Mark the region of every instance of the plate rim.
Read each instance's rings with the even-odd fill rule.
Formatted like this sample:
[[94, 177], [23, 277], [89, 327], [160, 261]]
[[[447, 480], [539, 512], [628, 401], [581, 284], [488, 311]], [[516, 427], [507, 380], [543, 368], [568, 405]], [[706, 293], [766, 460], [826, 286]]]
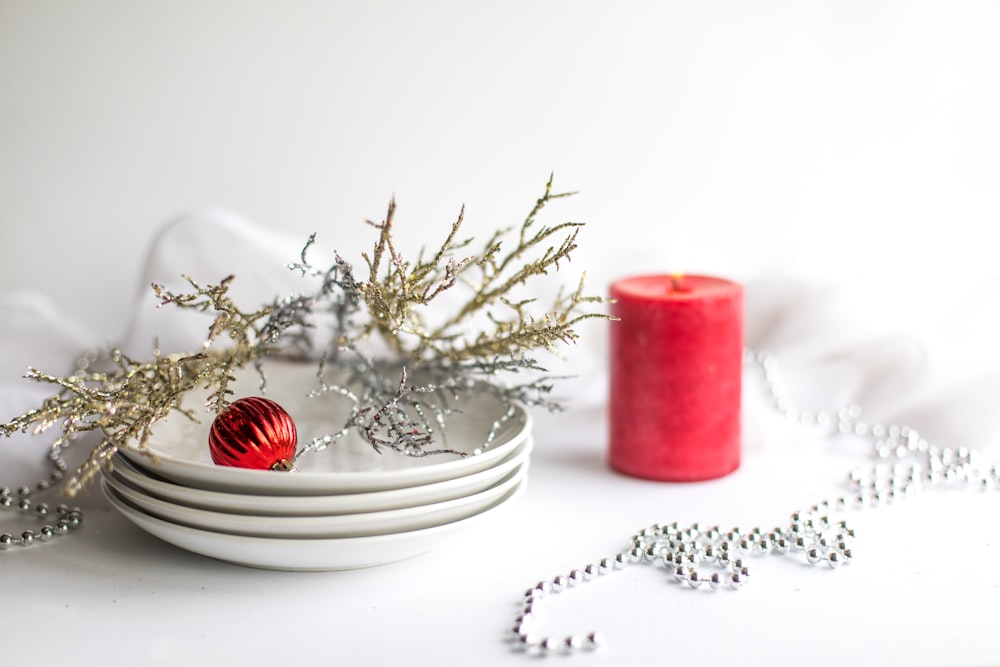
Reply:
[[[529, 436], [506, 457], [486, 469], [456, 478], [396, 489], [388, 489], [363, 492], [308, 495], [270, 495], [235, 492], [186, 486], [164, 478], [133, 464], [128, 458], [122, 457], [119, 464], [117, 453], [110, 458], [111, 470], [102, 469], [103, 475], [116, 474], [153, 496], [169, 502], [201, 509], [238, 514], [259, 514], [263, 516], [316, 515], [382, 511], [442, 501], [461, 496], [469, 488], [486, 489], [494, 478], [499, 479], [529, 458], [534, 448], [534, 439]], [[270, 505], [279, 509], [270, 511], [258, 509], [253, 505]]]
[[[105, 493], [107, 500], [124, 518], [144, 532], [185, 551], [220, 561], [252, 568], [287, 571], [339, 571], [381, 566], [409, 559], [432, 550], [451, 533], [487, 518], [508, 507], [525, 493], [528, 481], [527, 476], [505, 496], [481, 512], [466, 518], [432, 527], [399, 533], [349, 538], [320, 538], [310, 539], [245, 537], [202, 530], [183, 526], [151, 516]], [[370, 549], [394, 544], [411, 546], [380, 558], [362, 557], [355, 553], [349, 558], [343, 551]], [[250, 553], [268, 547], [281, 551], [283, 557], [294, 552], [301, 557], [296, 563], [280, 558], [247, 558]], [[244, 549], [219, 550], [219, 544], [229, 547], [240, 544]], [[296, 547], [310, 547], [308, 558]], [[339, 558], [330, 558], [331, 552], [339, 554]], [[245, 554], [243, 558], [236, 557], [233, 552]]]
[[[467, 505], [478, 507], [480, 512], [493, 502], [480, 506], [487, 499], [494, 501], [502, 497], [519, 483], [527, 475], [529, 462], [525, 461], [506, 474], [497, 483], [478, 493], [441, 502], [383, 511], [320, 516], [284, 516], [280, 517], [227, 513], [188, 507], [154, 498], [129, 485], [106, 478], [102, 482], [106, 494], [110, 491], [149, 515], [180, 525], [220, 533], [252, 537], [275, 537], [285, 539], [312, 539], [356, 537], [412, 531], [458, 520], [475, 513], [467, 509], [464, 515], [460, 510]], [[451, 519], [428, 525], [397, 528], [364, 528], [366, 521], [378, 523], [397, 521], [417, 521], [428, 513], [447, 512], [451, 510], [459, 511], [459, 515]], [[280, 531], [254, 530], [252, 523], [256, 520], [265, 524], [299, 527], [283, 535]], [[248, 524], [245, 528], [235, 526], [241, 523]], [[237, 523], [224, 523], [232, 519]]]
[[157, 453], [153, 447], [148, 454], [129, 447], [121, 447], [117, 450], [135, 465], [182, 485], [200, 488], [261, 495], [322, 495], [336, 493], [355, 493], [404, 488], [451, 479], [487, 469], [494, 462], [503, 458], [524, 441], [532, 432], [533, 422], [530, 412], [522, 402], [512, 401], [511, 406], [523, 419], [523, 424], [508, 440], [479, 454], [416, 467], [389, 471], [295, 471], [295, 482], [286, 482], [290, 474], [271, 471], [236, 468], [186, 460]]

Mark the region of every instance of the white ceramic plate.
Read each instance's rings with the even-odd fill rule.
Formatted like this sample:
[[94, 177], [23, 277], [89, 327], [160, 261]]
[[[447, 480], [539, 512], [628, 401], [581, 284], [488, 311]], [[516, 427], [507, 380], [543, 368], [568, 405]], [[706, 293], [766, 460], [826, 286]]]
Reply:
[[381, 565], [400, 561], [429, 551], [447, 542], [458, 531], [493, 515], [519, 497], [526, 487], [527, 480], [523, 479], [511, 491], [484, 511], [462, 520], [414, 531], [364, 537], [317, 539], [301, 539], [250, 537], [197, 529], [160, 519], [138, 509], [121, 499], [113, 492], [105, 492], [109, 502], [138, 527], [167, 542], [191, 552], [242, 565], [266, 569], [299, 571], [346, 570]]
[[[450, 405], [461, 412], [448, 416], [447, 429], [438, 429], [439, 446], [467, 453], [465, 457], [443, 454], [419, 458], [403, 456], [390, 451], [379, 454], [354, 431], [324, 451], [307, 454], [296, 462], [297, 472], [291, 473], [233, 468], [213, 464], [208, 448], [208, 433], [213, 416], [206, 411], [202, 422], [194, 422], [176, 411], [156, 424], [148, 446], [155, 459], [130, 449], [120, 450], [131, 462], [157, 475], [183, 485], [212, 490], [262, 495], [315, 495], [377, 491], [438, 482], [486, 470], [509, 455], [530, 435], [531, 418], [523, 406], [515, 405], [509, 415], [501, 401], [487, 393], [467, 394]], [[300, 443], [325, 434], [339, 432], [348, 417], [348, 402], [334, 393], [316, 399], [307, 396], [317, 385], [314, 364], [270, 363], [266, 365], [268, 380], [266, 395], [283, 405], [296, 422]], [[235, 398], [260, 394], [258, 374], [251, 368], [242, 370], [233, 386]], [[203, 405], [208, 392], [194, 389], [185, 399], [185, 408]], [[484, 444], [498, 423], [491, 443]]]
[[191, 507], [235, 514], [251, 514], [269, 516], [311, 516], [345, 514], [389, 510], [441, 502], [476, 494], [491, 487], [529, 459], [533, 443], [529, 437], [507, 457], [496, 465], [480, 472], [444, 481], [391, 490], [314, 496], [269, 496], [213, 491], [180, 485], [154, 477], [142, 468], [136, 467], [118, 455], [111, 458], [112, 471], [105, 471], [105, 477], [114, 476], [142, 490], [149, 496]]
[[476, 494], [443, 502], [385, 511], [327, 516], [261, 516], [215, 512], [172, 503], [152, 497], [111, 474], [104, 479], [111, 492], [153, 516], [187, 526], [220, 532], [257, 537], [306, 538], [335, 538], [368, 536], [418, 530], [456, 521], [483, 511], [502, 497], [521, 481], [527, 473], [527, 464], [518, 467], [495, 485]]

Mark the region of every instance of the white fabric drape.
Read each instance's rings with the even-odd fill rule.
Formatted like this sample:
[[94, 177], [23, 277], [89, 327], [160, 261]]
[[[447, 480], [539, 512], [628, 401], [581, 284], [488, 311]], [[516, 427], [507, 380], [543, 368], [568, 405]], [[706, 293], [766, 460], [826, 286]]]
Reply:
[[[893, 331], [887, 323], [859, 316], [835, 286], [814, 284], [783, 274], [746, 279], [746, 346], [776, 354], [796, 402], [806, 409], [834, 409], [852, 402], [862, 406], [868, 420], [910, 424], [943, 446], [992, 447], [1000, 421], [1000, 412], [994, 409], [1000, 394], [1000, 370], [990, 366], [948, 365], [947, 360], [960, 356], [940, 345], [932, 350], [922, 333]], [[60, 314], [43, 295], [27, 291], [0, 293], [0, 338], [5, 352], [0, 360], [0, 414], [9, 418], [37, 405], [52, 389], [21, 378], [28, 365], [57, 375], [70, 371], [78, 354], [100, 344], [115, 342], [137, 358], [146, 358], [157, 342], [163, 351], [194, 350], [202, 343], [209, 320], [202, 314], [161, 307], [149, 286], [153, 281], [179, 291], [191, 288], [181, 276], [188, 275], [201, 284], [214, 283], [231, 274], [236, 276], [230, 294], [248, 309], [308, 288], [299, 275], [286, 266], [298, 258], [305, 241], [260, 227], [225, 210], [204, 210], [182, 215], [165, 225], [152, 244], [133, 304], [123, 304], [119, 330], [91, 331]], [[584, 419], [599, 414], [606, 392], [606, 332], [600, 328], [616, 325], [594, 320], [581, 326], [582, 342], [566, 350], [565, 359], [553, 361], [556, 371], [572, 373], [578, 379], [561, 384], [555, 392]], [[746, 377], [746, 447], [767, 446], [768, 440], [780, 440], [779, 432], [769, 432], [777, 423], [769, 407], [754, 395], [760, 391], [755, 377]], [[334, 251], [320, 242], [309, 253], [316, 266], [326, 266]], [[962, 358], [976, 358], [975, 350], [964, 349]]]

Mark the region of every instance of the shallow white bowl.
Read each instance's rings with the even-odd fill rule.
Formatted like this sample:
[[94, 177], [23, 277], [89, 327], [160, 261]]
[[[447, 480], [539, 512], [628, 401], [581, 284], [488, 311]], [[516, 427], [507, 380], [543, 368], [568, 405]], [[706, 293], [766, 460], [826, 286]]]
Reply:
[[153, 497], [112, 474], [105, 477], [106, 493], [116, 494], [122, 499], [153, 516], [182, 525], [220, 532], [257, 537], [304, 538], [335, 538], [369, 536], [416, 530], [456, 521], [483, 511], [504, 496], [526, 476], [528, 468], [526, 463], [516, 468], [496, 484], [478, 493], [442, 502], [384, 511], [324, 516], [265, 516], [217, 512], [176, 504]]
[[[323, 451], [307, 454], [296, 462], [297, 472], [291, 473], [245, 469], [214, 465], [208, 449], [208, 432], [214, 415], [206, 411], [201, 422], [194, 422], [176, 411], [156, 424], [149, 442], [149, 455], [127, 448], [120, 450], [133, 464], [179, 484], [212, 490], [262, 495], [316, 495], [396, 489], [442, 481], [486, 470], [511, 454], [530, 434], [532, 420], [523, 406], [515, 404], [508, 410], [498, 398], [487, 393], [466, 394], [448, 404], [461, 412], [449, 415], [446, 428], [438, 429], [439, 447], [467, 453], [466, 457], [444, 454], [415, 458], [390, 452], [378, 453], [354, 431]], [[280, 403], [296, 421], [300, 443], [341, 430], [348, 417], [349, 402], [335, 393], [312, 399], [307, 394], [317, 387], [314, 364], [267, 363], [267, 396]], [[241, 370], [233, 386], [235, 398], [261, 394], [257, 373], [251, 368]], [[193, 389], [185, 399], [185, 407], [202, 406], [209, 392]]]
[[112, 467], [104, 472], [105, 476], [116, 477], [142, 490], [149, 496], [191, 507], [235, 514], [252, 514], [270, 516], [309, 516], [347, 514], [388, 510], [440, 502], [468, 496], [488, 489], [529, 459], [533, 442], [529, 437], [506, 458], [486, 470], [448, 480], [398, 489], [360, 493], [333, 494], [313, 496], [279, 496], [221, 492], [180, 485], [151, 476], [149, 472], [116, 455], [111, 459]]
[[119, 498], [113, 491], [105, 491], [109, 502], [138, 527], [167, 542], [191, 552], [242, 565], [266, 569], [299, 571], [345, 570], [381, 565], [400, 561], [429, 551], [446, 543], [458, 531], [486, 519], [514, 501], [523, 493], [527, 483], [526, 477], [498, 501], [483, 511], [464, 519], [419, 530], [364, 537], [305, 539], [250, 537], [193, 528], [155, 517]]

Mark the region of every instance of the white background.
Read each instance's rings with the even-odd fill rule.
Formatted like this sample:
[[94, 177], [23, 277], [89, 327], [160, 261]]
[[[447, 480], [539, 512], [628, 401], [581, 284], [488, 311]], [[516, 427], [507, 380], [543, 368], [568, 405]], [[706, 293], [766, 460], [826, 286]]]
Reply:
[[[184, 211], [215, 205], [303, 239], [315, 230], [322, 244], [356, 258], [374, 239], [364, 220], [380, 218], [395, 194], [399, 235], [411, 248], [440, 239], [464, 203], [470, 234], [521, 221], [553, 171], [557, 188], [580, 193], [553, 206], [548, 221], [587, 222], [571, 266], [600, 294], [615, 277], [645, 271], [699, 271], [749, 280], [768, 273], [832, 287], [857, 322], [921, 335], [937, 356], [991, 369], [999, 289], [994, 230], [1000, 213], [1000, 5], [987, 2], [232, 2], [0, 1], [0, 291], [41, 294], [93, 341], [120, 339], [139, 294], [146, 254], [162, 225]], [[724, 482], [679, 488], [614, 477], [604, 468], [604, 435], [549, 418], [539, 426], [531, 487], [514, 514], [461, 548], [374, 570], [313, 575], [255, 572], [186, 554], [147, 537], [90, 496], [87, 530], [70, 541], [0, 558], [6, 613], [0, 632], [4, 654], [16, 658], [49, 654], [79, 663], [262, 662], [283, 654], [290, 664], [508, 663], [524, 661], [500, 640], [520, 593], [527, 586], [614, 552], [632, 531], [657, 520], [781, 523], [787, 511], [827, 496], [850, 462], [773, 449]], [[615, 643], [579, 664], [711, 656], [784, 664], [983, 664], [1000, 660], [987, 619], [997, 608], [995, 501], [948, 495], [861, 519], [873, 558], [836, 573], [773, 566], [770, 582], [733, 596], [676, 595], [649, 572], [621, 573], [633, 583], [595, 588], [590, 607], [559, 598], [553, 633], [603, 628]], [[25, 462], [8, 468], [15, 479], [34, 474]], [[598, 350], [605, 332], [595, 325], [585, 332]], [[7, 357], [4, 366], [22, 369], [34, 359]]]
[[208, 205], [226, 207], [264, 226], [310, 234], [350, 255], [371, 242], [362, 220], [381, 217], [392, 194], [398, 197], [400, 234], [414, 245], [433, 240], [466, 204], [469, 231], [481, 233], [520, 220], [552, 171], [558, 188], [580, 192], [551, 215], [588, 224], [576, 261], [600, 291], [611, 278], [637, 270], [706, 271], [741, 277], [781, 267], [853, 289], [896, 319], [958, 313], [970, 299], [996, 298], [992, 229], [1000, 211], [1000, 94], [998, 90], [1000, 6], [987, 2], [364, 2], [4, 2], [0, 5], [0, 288], [39, 289], [74, 316], [112, 338], [120, 335], [114, 315], [136, 296], [144, 254], [161, 224], [183, 210]]

